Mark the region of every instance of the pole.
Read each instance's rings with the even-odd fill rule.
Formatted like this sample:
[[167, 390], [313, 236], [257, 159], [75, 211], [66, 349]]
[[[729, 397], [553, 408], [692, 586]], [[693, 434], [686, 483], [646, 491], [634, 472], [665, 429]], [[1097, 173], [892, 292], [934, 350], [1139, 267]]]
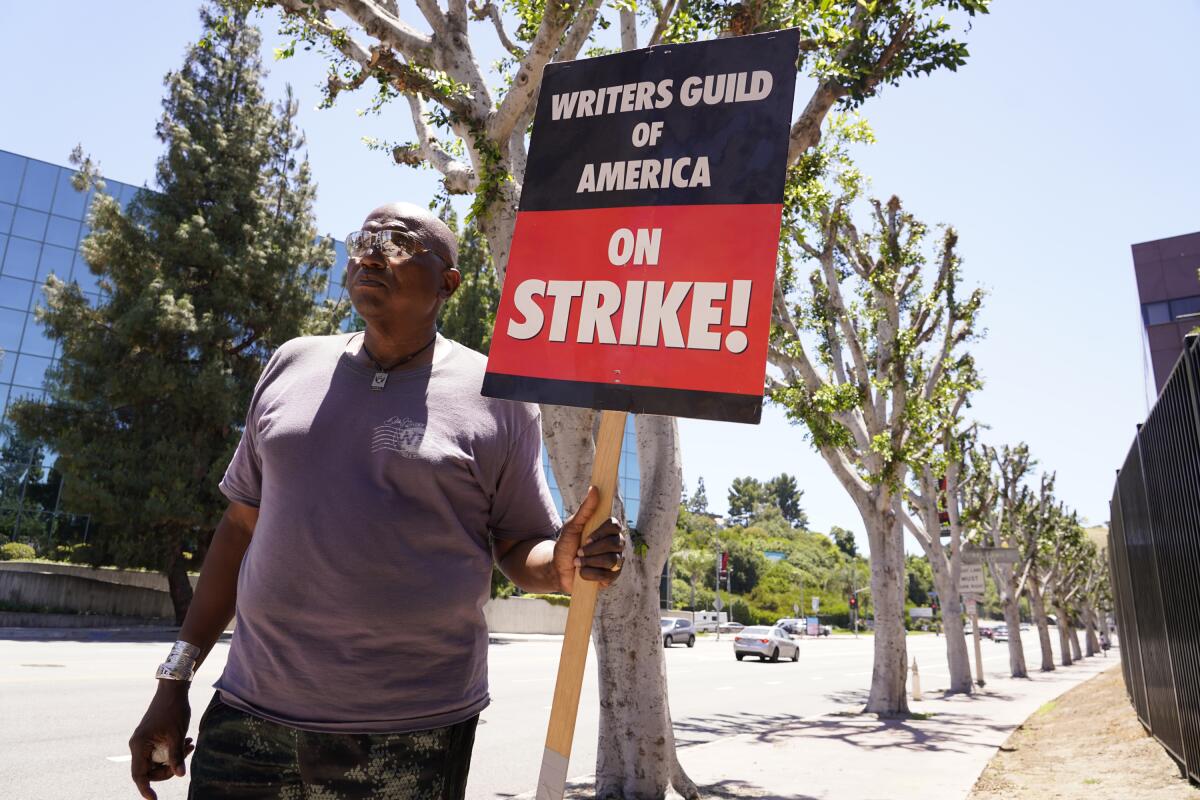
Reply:
[[[596, 582], [582, 579], [577, 568], [565, 631], [536, 795], [536, 800], [562, 800], [564, 792], [591, 630], [599, 587]], [[584, 527], [583, 541], [610, 517], [616, 488], [618, 467], [627, 413], [622, 411], [602, 411], [591, 480], [601, 495], [596, 511]]]
[[972, 627], [976, 666], [976, 684], [982, 687], [985, 683], [982, 661], [981, 642], [981, 636], [979, 628], [979, 624], [977, 602], [973, 597], [969, 602], [969, 610]]
[[717, 545], [715, 564], [715, 579], [716, 599], [715, 603], [717, 620], [716, 640], [720, 642], [720, 635], [719, 610], [722, 606], [721, 597], [720, 575], [721, 561], [721, 546], [719, 541]]

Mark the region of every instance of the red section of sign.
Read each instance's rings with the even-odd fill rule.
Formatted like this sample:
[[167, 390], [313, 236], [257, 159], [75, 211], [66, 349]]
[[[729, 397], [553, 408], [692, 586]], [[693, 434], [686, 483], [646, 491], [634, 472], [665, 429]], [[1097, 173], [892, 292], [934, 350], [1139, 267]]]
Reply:
[[637, 207], [519, 213], [489, 358], [488, 373], [534, 378], [762, 396], [781, 210], [780, 204]]

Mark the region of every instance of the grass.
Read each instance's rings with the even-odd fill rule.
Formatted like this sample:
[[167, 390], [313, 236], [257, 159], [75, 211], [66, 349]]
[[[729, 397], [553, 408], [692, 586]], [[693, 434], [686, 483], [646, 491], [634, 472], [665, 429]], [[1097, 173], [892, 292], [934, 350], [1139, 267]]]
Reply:
[[1057, 705], [1057, 701], [1052, 700], [1040, 707], [1035, 713], [1035, 715], [1042, 715], [1047, 714], [1053, 711]]

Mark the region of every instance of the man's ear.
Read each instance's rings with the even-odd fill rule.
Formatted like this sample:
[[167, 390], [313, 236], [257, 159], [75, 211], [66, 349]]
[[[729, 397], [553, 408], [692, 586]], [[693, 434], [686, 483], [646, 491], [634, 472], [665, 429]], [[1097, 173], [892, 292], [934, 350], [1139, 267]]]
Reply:
[[449, 267], [443, 271], [443, 288], [441, 294], [447, 299], [455, 293], [461, 284], [462, 278], [460, 271], [454, 267]]

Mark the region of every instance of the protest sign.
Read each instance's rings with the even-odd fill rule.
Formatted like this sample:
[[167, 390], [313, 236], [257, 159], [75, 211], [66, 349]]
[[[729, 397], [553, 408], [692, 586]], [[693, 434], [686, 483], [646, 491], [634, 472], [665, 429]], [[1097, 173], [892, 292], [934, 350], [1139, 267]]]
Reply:
[[799, 34], [793, 30], [700, 43], [657, 47], [545, 67], [518, 216], [483, 389], [485, 395], [535, 402], [743, 422], [760, 421]]
[[[610, 514], [627, 411], [755, 423], [760, 419], [799, 37], [796, 30], [701, 43], [663, 46], [546, 67], [541, 84], [520, 205], [482, 391], [487, 397], [603, 409], [591, 479], [601, 493], [600, 505], [584, 532], [585, 536]], [[598, 587], [577, 577], [566, 626], [537, 792], [538, 800], [562, 799]]]

